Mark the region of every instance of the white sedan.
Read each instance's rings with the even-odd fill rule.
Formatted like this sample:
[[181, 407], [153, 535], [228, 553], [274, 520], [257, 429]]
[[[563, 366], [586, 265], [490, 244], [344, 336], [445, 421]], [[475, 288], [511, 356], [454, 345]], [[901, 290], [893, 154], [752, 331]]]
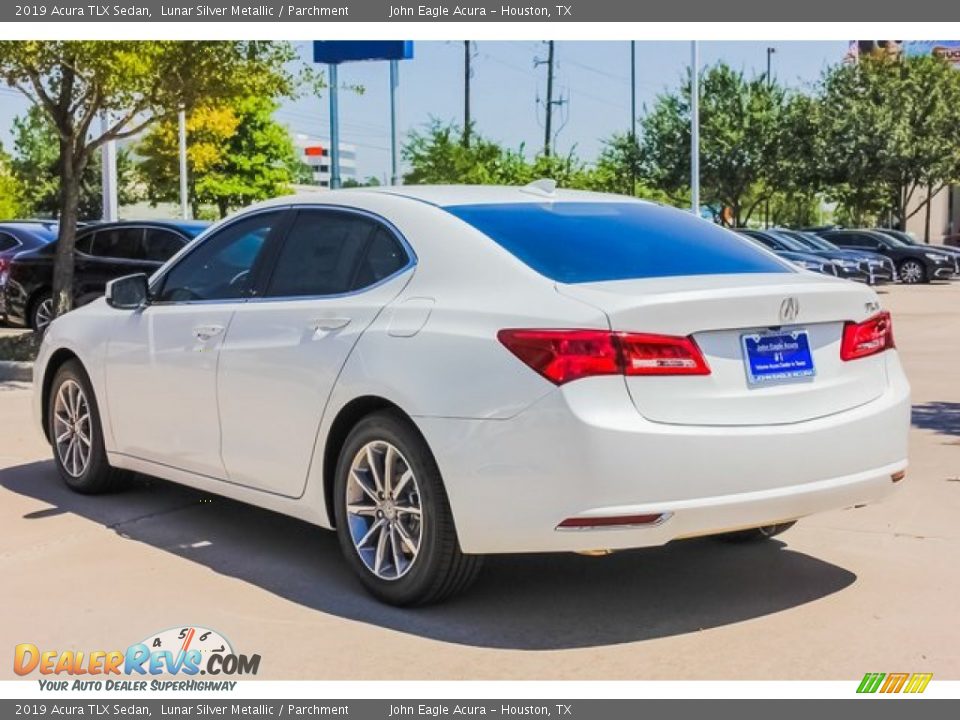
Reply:
[[35, 367], [35, 409], [64, 482], [81, 493], [112, 489], [128, 471], [144, 473], [281, 512], [336, 531], [346, 560], [374, 595], [395, 605], [434, 602], [467, 586], [485, 554], [568, 551], [590, 552], [658, 545], [680, 538], [719, 533], [742, 539], [770, 537], [808, 514], [876, 501], [891, 492], [906, 469], [910, 390], [895, 350], [890, 318], [868, 287], [799, 270], [749, 241], [685, 212], [625, 197], [558, 190], [542, 180], [525, 188], [449, 186], [346, 190], [275, 200], [243, 211], [206, 231], [149, 279], [142, 275], [115, 280], [102, 299], [56, 320], [46, 334]]

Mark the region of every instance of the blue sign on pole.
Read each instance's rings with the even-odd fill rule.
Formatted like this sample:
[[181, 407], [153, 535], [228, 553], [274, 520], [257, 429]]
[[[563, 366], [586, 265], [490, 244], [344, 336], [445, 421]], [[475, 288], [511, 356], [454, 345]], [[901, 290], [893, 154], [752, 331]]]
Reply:
[[315, 63], [336, 64], [344, 62], [411, 59], [413, 55], [413, 41], [313, 41], [313, 59]]
[[330, 189], [340, 188], [338, 98], [338, 65], [345, 62], [370, 61], [390, 61], [392, 172], [392, 183], [396, 185], [397, 175], [396, 89], [398, 84], [397, 61], [413, 58], [413, 41], [313, 41], [313, 62], [327, 64], [329, 69], [330, 103]]

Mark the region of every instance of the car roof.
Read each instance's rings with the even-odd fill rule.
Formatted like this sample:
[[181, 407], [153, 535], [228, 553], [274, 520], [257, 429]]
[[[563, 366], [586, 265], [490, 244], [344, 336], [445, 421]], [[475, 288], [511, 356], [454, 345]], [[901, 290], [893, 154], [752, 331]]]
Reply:
[[635, 198], [613, 194], [561, 189], [547, 191], [541, 181], [525, 186], [475, 185], [414, 185], [356, 188], [333, 190], [319, 189], [314, 192], [281, 197], [262, 203], [259, 207], [286, 205], [304, 205], [321, 203], [340, 204], [349, 204], [351, 198], [363, 195], [385, 195], [401, 197], [440, 207], [464, 205], [537, 203], [552, 202], [648, 202]]
[[17, 220], [0, 222], [0, 230], [4, 230], [15, 233], [22, 233], [41, 240], [47, 241], [55, 239], [57, 234], [57, 223], [53, 221]]
[[148, 220], [126, 220], [94, 223], [77, 229], [87, 232], [120, 227], [134, 226], [139, 227], [155, 227], [197, 232], [209, 226], [209, 222], [197, 220], [146, 219]]

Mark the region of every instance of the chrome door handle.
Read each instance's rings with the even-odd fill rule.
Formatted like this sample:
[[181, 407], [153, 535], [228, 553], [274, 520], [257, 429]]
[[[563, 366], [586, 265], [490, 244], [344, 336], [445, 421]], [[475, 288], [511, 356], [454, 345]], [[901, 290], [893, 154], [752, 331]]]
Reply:
[[350, 318], [317, 318], [309, 322], [309, 327], [318, 332], [326, 332], [340, 329], [346, 326], [351, 322]]
[[217, 336], [224, 331], [224, 327], [219, 325], [206, 325], [193, 328], [193, 336], [202, 342], [207, 341]]

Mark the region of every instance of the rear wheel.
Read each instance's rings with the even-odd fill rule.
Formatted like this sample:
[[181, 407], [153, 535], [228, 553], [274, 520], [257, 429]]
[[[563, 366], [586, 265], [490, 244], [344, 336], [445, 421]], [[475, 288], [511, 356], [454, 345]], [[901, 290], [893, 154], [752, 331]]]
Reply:
[[54, 318], [52, 294], [48, 292], [43, 292], [33, 302], [28, 320], [31, 328], [38, 334], [43, 334]]
[[48, 402], [48, 434], [53, 448], [54, 462], [61, 477], [71, 489], [84, 494], [96, 494], [114, 489], [124, 475], [123, 471], [112, 468], [107, 461], [97, 404], [89, 379], [78, 361], [72, 360], [63, 364], [57, 371], [52, 384]]
[[721, 534], [715, 537], [727, 542], [755, 542], [769, 539], [781, 534], [794, 526], [796, 521], [787, 522]]
[[899, 276], [902, 282], [906, 284], [915, 284], [927, 282], [926, 268], [919, 261], [910, 259], [901, 263], [899, 270]]
[[344, 557], [365, 586], [379, 600], [396, 605], [420, 605], [439, 601], [463, 590], [475, 579], [482, 557], [463, 554], [460, 550], [452, 515], [439, 471], [427, 445], [414, 427], [397, 412], [379, 412], [362, 419], [349, 435], [340, 454], [335, 479], [334, 497], [337, 532]]

